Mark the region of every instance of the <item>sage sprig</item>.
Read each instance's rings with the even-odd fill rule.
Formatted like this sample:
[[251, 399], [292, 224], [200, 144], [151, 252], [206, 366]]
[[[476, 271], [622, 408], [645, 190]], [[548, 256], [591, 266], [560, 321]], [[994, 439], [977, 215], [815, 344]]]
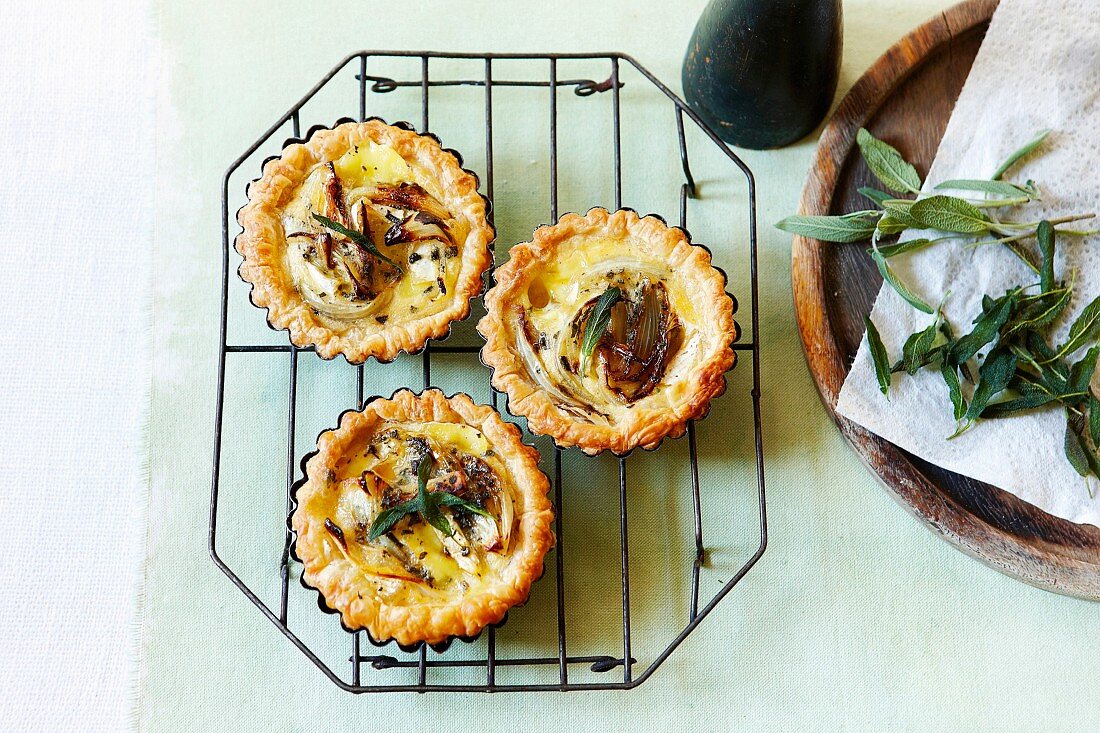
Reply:
[[486, 510], [455, 495], [442, 491], [427, 492], [427, 486], [434, 463], [434, 456], [429, 450], [421, 458], [417, 467], [418, 489], [416, 497], [379, 513], [370, 527], [369, 540], [373, 541], [390, 531], [397, 522], [409, 515], [418, 514], [432, 526], [446, 536], [451, 537], [455, 532], [450, 523], [440, 510], [441, 505], [488, 517], [492, 517]]
[[610, 321], [612, 307], [622, 299], [622, 291], [617, 287], [610, 287], [599, 296], [594, 304], [587, 322], [581, 345], [581, 356], [580, 371], [585, 371], [589, 360], [596, 346], [606, 330]]
[[[861, 128], [855, 140], [870, 171], [890, 193], [866, 186], [857, 191], [878, 208], [837, 216], [791, 216], [776, 224], [782, 230], [823, 241], [849, 243], [869, 240], [868, 252], [887, 285], [917, 310], [934, 316], [933, 322], [906, 338], [898, 360], [893, 363], [873, 322], [865, 318], [868, 349], [879, 388], [888, 399], [893, 373], [913, 375], [926, 368], [938, 371], [946, 387], [956, 425], [955, 438], [980, 420], [1000, 419], [1038, 409], [1061, 408], [1066, 416], [1064, 451], [1068, 462], [1079, 475], [1100, 477], [1100, 399], [1091, 383], [1100, 357], [1100, 297], [1087, 305], [1072, 323], [1064, 344], [1052, 345], [1045, 332], [1066, 312], [1074, 294], [1074, 277], [1059, 281], [1056, 271], [1056, 236], [1084, 236], [1098, 231], [1067, 228], [1061, 225], [1095, 216], [1091, 213], [1060, 216], [1037, 222], [1012, 221], [1003, 216], [1007, 209], [1040, 199], [1039, 187], [1031, 179], [1022, 184], [1004, 180], [1005, 174], [1044, 143], [1050, 131], [1046, 129], [1008, 156], [989, 179], [960, 178], [941, 182], [926, 194], [916, 170], [896, 149]], [[945, 241], [976, 239], [967, 246], [1002, 245], [1034, 273], [1039, 282], [1012, 288], [998, 297], [985, 296], [969, 330], [957, 338], [941, 307], [935, 308], [899, 278], [888, 259], [926, 249]], [[945, 235], [898, 241], [881, 241], [911, 229], [941, 231]], [[973, 385], [969, 401], [963, 386], [967, 381]], [[1084, 350], [1076, 362], [1067, 361]]]
[[355, 230], [348, 228], [329, 218], [313, 212], [312, 217], [327, 228], [349, 239], [356, 244], [362, 247], [375, 257], [393, 266], [403, 273], [403, 268], [380, 251], [369, 236]]
[[[968, 239], [977, 236], [993, 237], [970, 245], [997, 244], [1004, 247], [1036, 274], [1041, 274], [1039, 260], [1023, 243], [1037, 234], [1038, 222], [1015, 222], [985, 212], [1013, 207], [1039, 199], [1039, 189], [1032, 180], [1022, 184], [1001, 180], [1005, 172], [1043, 143], [1049, 131], [1043, 131], [1007, 158], [990, 179], [955, 179], [939, 183], [931, 194], [921, 192], [922, 182], [916, 170], [895, 148], [861, 128], [858, 132], [856, 141], [865, 162], [872, 173], [889, 190], [902, 195], [912, 194], [916, 198], [901, 198], [876, 188], [862, 187], [857, 191], [880, 208], [828, 216], [793, 215], [776, 223], [777, 228], [797, 235], [828, 242], [847, 243], [874, 240], [871, 254], [885, 282], [917, 309], [930, 313], [927, 302], [902, 282], [891, 268], [879, 260], [923, 249], [944, 241]], [[947, 236], [893, 243], [879, 241], [911, 229], [932, 229], [945, 232]], [[1091, 230], [1055, 229], [1055, 226], [1093, 217], [1092, 212], [1049, 219], [1051, 231], [1066, 235], [1082, 235], [1098, 233]], [[972, 193], [997, 198], [968, 198], [946, 194], [941, 191]]]

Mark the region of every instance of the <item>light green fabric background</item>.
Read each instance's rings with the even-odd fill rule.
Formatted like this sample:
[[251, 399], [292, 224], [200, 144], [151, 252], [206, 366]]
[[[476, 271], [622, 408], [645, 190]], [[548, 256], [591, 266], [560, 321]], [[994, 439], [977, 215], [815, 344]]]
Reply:
[[[342, 56], [360, 48], [520, 51], [623, 50], [678, 90], [680, 58], [702, 3], [557, 2], [231, 4], [207, 1], [158, 4], [157, 16], [166, 58], [159, 118], [152, 483], [139, 719], [146, 730], [661, 730], [1076, 730], [1094, 728], [1100, 703], [1100, 613], [1094, 604], [1062, 598], [1016, 583], [950, 549], [893, 503], [851, 454], [819, 404], [801, 356], [790, 299], [789, 238], [769, 225], [795, 209], [815, 139], [780, 151], [744, 153], [759, 185], [763, 369], [771, 544], [763, 560], [645, 685], [627, 693], [351, 696], [329, 682], [216, 569], [205, 552], [220, 269], [220, 176], [235, 157]], [[225, 441], [225, 490], [219, 545], [226, 559], [275, 604], [284, 465], [285, 356], [251, 356], [230, 361]], [[686, 618], [690, 497], [680, 463], [687, 445], [677, 441], [630, 460], [635, 654], [646, 667]], [[614, 462], [566, 455], [566, 550], [572, 654], [618, 654], [618, 530]], [[708, 542], [713, 549], [703, 591], [713, 590], [756, 546], [746, 361], [731, 375], [731, 388], [700, 427]], [[545, 92], [507, 92], [497, 96], [496, 185], [500, 250], [547, 219]], [[624, 75], [624, 204], [675, 216], [677, 176], [671, 110], [634, 77]], [[611, 204], [609, 99], [580, 99], [561, 91], [561, 211]], [[712, 244], [748, 319], [744, 255], [743, 185], [699, 137], [689, 138], [703, 198], [687, 222], [697, 240]], [[847, 0], [841, 94], [889, 44], [949, 3], [939, 1]], [[341, 362], [323, 363], [306, 354], [300, 366], [298, 447], [302, 450], [352, 402], [354, 371]], [[431, 126], [477, 170], [484, 165], [479, 91], [432, 91]], [[552, 574], [499, 633], [501, 654], [555, 654]], [[292, 590], [291, 621], [346, 676], [348, 649], [332, 618], [318, 613], [309, 593]], [[488, 400], [484, 374], [470, 359], [438, 357], [433, 370], [437, 385]], [[231, 340], [278, 343], [236, 283], [231, 291]], [[307, 108], [302, 127], [355, 112], [353, 82], [345, 78], [339, 89]], [[405, 358], [388, 367], [370, 366], [368, 395], [417, 381], [417, 360]], [[400, 91], [372, 102], [371, 113], [419, 119], [411, 95]], [[438, 65], [432, 74], [480, 74], [480, 67]], [[258, 157], [233, 182], [234, 197], [258, 168]], [[501, 63], [496, 77], [540, 72]], [[599, 72], [563, 64], [559, 77]], [[453, 338], [474, 339], [469, 322]], [[500, 681], [519, 681], [518, 673], [504, 670]]]

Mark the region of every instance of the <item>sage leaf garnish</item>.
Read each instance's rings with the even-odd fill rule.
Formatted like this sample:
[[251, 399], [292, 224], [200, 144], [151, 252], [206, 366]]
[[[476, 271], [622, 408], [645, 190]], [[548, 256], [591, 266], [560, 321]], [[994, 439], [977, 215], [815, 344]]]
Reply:
[[420, 509], [420, 502], [418, 497], [404, 502], [379, 513], [372, 524], [369, 533], [369, 540], [373, 541], [390, 531], [395, 524], [407, 515], [418, 513]]
[[1037, 133], [1035, 137], [1024, 145], [1012, 153], [998, 168], [990, 178], [995, 181], [998, 180], [1014, 165], [1021, 159], [1032, 152], [1042, 144], [1051, 131], [1050, 129], [1044, 129]]
[[1055, 286], [1054, 264], [1055, 254], [1055, 239], [1054, 228], [1047, 219], [1039, 222], [1036, 232], [1038, 244], [1042, 257], [1042, 263], [1040, 271], [1041, 281], [1040, 287], [1044, 292], [1053, 290]]
[[914, 167], [904, 159], [896, 149], [883, 141], [876, 138], [864, 128], [860, 128], [857, 134], [856, 140], [864, 159], [871, 171], [888, 189], [900, 193], [920, 193], [921, 180]]
[[925, 227], [944, 231], [968, 234], [981, 234], [989, 231], [989, 220], [978, 208], [963, 199], [942, 195], [934, 195], [916, 202], [910, 207], [908, 213], [916, 222]]
[[888, 354], [877, 329], [869, 317], [865, 317], [866, 331], [869, 349], [880, 390], [884, 395], [888, 395], [892, 377]]
[[581, 345], [581, 354], [580, 371], [585, 371], [589, 360], [596, 346], [606, 330], [610, 320], [612, 307], [622, 299], [622, 291], [617, 287], [611, 287], [604, 291], [595, 302], [587, 322]]
[[403, 268], [380, 251], [369, 236], [357, 231], [347, 228], [329, 218], [313, 212], [312, 217], [327, 228], [346, 237], [366, 250], [375, 257], [393, 266], [403, 273]]
[[484, 509], [453, 494], [442, 492], [437, 492], [439, 505], [460, 508], [467, 512], [491, 518], [492, 516], [489, 512]]
[[777, 223], [775, 227], [793, 234], [828, 242], [845, 243], [865, 240], [874, 233], [877, 221], [863, 217], [835, 216], [812, 216], [792, 215]]
[[433, 527], [446, 536], [453, 536], [454, 531], [450, 523], [440, 510], [439, 506], [447, 506], [488, 517], [492, 516], [486, 510], [459, 497], [443, 491], [427, 492], [427, 486], [434, 463], [434, 456], [429, 450], [421, 458], [417, 467], [418, 490], [417, 496], [380, 513], [372, 523], [369, 534], [369, 540], [373, 541], [390, 531], [395, 524], [403, 518], [412, 514], [418, 514]]

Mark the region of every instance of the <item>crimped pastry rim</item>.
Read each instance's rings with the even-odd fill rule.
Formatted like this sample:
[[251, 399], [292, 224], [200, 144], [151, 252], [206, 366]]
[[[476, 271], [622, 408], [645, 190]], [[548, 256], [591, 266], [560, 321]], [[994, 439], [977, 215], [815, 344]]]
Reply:
[[[613, 212], [595, 206], [583, 215], [571, 212], [562, 215], [555, 223], [536, 227], [530, 240], [513, 246], [508, 261], [495, 269], [495, 284], [484, 296], [486, 312], [476, 327], [486, 341], [481, 351], [481, 362], [491, 369], [492, 386], [506, 395], [508, 411], [526, 418], [530, 432], [549, 436], [558, 448], [578, 447], [590, 456], [608, 450], [621, 457], [636, 449], [655, 450], [666, 437], [676, 438], [684, 435], [688, 422], [707, 416], [711, 401], [726, 391], [725, 375], [738, 361], [732, 345], [742, 334], [734, 316], [737, 300], [724, 289], [728, 278], [714, 263], [709, 248], [692, 242], [689, 233], [681, 227], [670, 227], [658, 214], [639, 215], [635, 210], [623, 207]], [[630, 419], [613, 428], [584, 422], [558, 409], [528, 374], [521, 358], [512, 350], [510, 332], [503, 314], [528, 281], [531, 267], [552, 257], [562, 242], [583, 234], [577, 227], [587, 227], [593, 234], [619, 227], [652, 246], [663, 247], [666, 261], [673, 257], [679, 247], [681, 262], [692, 260], [690, 269], [707, 287], [707, 304], [719, 318], [717, 328], [724, 336], [724, 348], [695, 367], [692, 380], [696, 385], [687, 401], [681, 401], [675, 410], [633, 410]]]
[[[347, 632], [364, 631], [373, 645], [381, 647], [393, 642], [407, 652], [426, 644], [441, 652], [456, 639], [469, 642], [477, 638], [486, 627], [500, 628], [506, 620], [510, 609], [525, 605], [532, 587], [543, 575], [545, 554], [556, 544], [553, 530], [554, 510], [548, 496], [550, 481], [538, 466], [540, 456], [536, 448], [523, 443], [519, 427], [507, 422], [490, 406], [477, 404], [465, 392], [447, 396], [435, 387], [416, 393], [404, 387], [389, 397], [372, 396], [361, 409], [344, 410], [336, 427], [320, 432], [316, 449], [301, 459], [303, 474], [291, 489], [292, 506], [286, 523], [294, 535], [289, 554], [304, 566], [300, 575], [301, 586], [317, 593], [320, 610], [339, 615], [341, 624]], [[460, 422], [482, 430], [499, 455], [519, 460], [523, 474], [512, 477], [525, 502], [534, 502], [516, 519], [519, 542], [511, 554], [524, 553], [522, 558], [508, 566], [515, 571], [501, 578], [492, 587], [498, 591], [506, 580], [512, 584], [501, 592], [481, 592], [458, 597], [447, 604], [426, 607], [445, 616], [450, 610], [456, 613], [446, 618], [410, 619], [409, 606], [376, 606], [374, 619], [366, 621], [346, 604], [356, 593], [356, 585], [316, 582], [310, 571], [309, 553], [302, 557], [302, 544], [311, 531], [326, 535], [320, 523], [306, 524], [307, 519], [299, 519], [299, 509], [311, 493], [321, 489], [325, 458], [339, 459], [339, 452], [328, 452], [335, 442], [351, 442], [374, 425], [362, 422], [367, 412], [383, 419], [410, 419], [409, 410], [419, 406], [429, 411], [422, 421]], [[530, 525], [523, 520], [531, 514]]]
[[[246, 186], [248, 201], [237, 213], [236, 219], [243, 229], [234, 240], [234, 247], [243, 259], [237, 270], [238, 277], [250, 285], [249, 302], [265, 311], [265, 320], [272, 330], [288, 332], [291, 343], [300, 348], [312, 347], [321, 358], [328, 360], [342, 354], [350, 364], [360, 364], [372, 357], [382, 363], [389, 363], [402, 353], [418, 354], [430, 341], [448, 338], [454, 324], [470, 317], [472, 300], [482, 293], [484, 272], [492, 266], [495, 229], [490, 220], [491, 202], [479, 192], [480, 181], [475, 173], [462, 167], [462, 157], [457, 151], [443, 147], [438, 137], [429, 132], [418, 133], [408, 121], [389, 123], [377, 116], [360, 122], [341, 117], [332, 127], [312, 126], [304, 138], [288, 138], [280, 155], [267, 158], [262, 165], [262, 174]], [[353, 327], [341, 335], [319, 321], [287, 275], [281, 261], [286, 242], [271, 244], [262, 232], [267, 218], [279, 216], [280, 196], [298, 186], [311, 166], [321, 160], [333, 160], [355, 144], [366, 139], [413, 146], [418, 154], [413, 159], [400, 155], [439, 176], [441, 171], [454, 177], [457, 186], [444, 186], [444, 206], [466, 218], [470, 229], [462, 249], [462, 264], [458, 280], [447, 297], [449, 305], [438, 313], [382, 328], [370, 334], [357, 336]], [[256, 191], [272, 184], [269, 178], [277, 174], [298, 176], [278, 190], [273, 202], [270, 191]], [[326, 156], [320, 153], [329, 145], [338, 145], [340, 136], [352, 130], [343, 148]], [[314, 157], [294, 166], [286, 158], [306, 150]], [[386, 133], [381, 140], [369, 136], [370, 129]]]

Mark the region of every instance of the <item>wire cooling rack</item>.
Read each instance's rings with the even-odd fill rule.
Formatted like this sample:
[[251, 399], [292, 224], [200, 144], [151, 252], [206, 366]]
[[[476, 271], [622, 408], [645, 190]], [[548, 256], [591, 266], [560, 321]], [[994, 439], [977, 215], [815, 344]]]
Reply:
[[[522, 691], [555, 691], [633, 689], [648, 679], [729, 593], [761, 557], [767, 545], [767, 530], [760, 404], [760, 372], [755, 184], [751, 171], [686, 104], [632, 57], [617, 53], [569, 54], [477, 54], [422, 52], [363, 51], [348, 56], [318, 82], [227, 169], [222, 184], [222, 271], [220, 338], [208, 549], [215, 563], [256, 607], [333, 682], [349, 692]], [[290, 580], [300, 573], [289, 554], [293, 536], [286, 530], [279, 566], [278, 601], [269, 605], [218, 553], [219, 492], [223, 489], [223, 426], [227, 359], [248, 360], [258, 354], [284, 353], [290, 365], [287, 389], [286, 508], [290, 513], [292, 488], [299, 477], [301, 452], [296, 449], [299, 355], [310, 350], [288, 344], [229, 343], [227, 331], [233, 253], [232, 238], [238, 229], [231, 213], [230, 177], [289, 124], [293, 138], [301, 138], [302, 108], [324, 89], [328, 91], [339, 73], [357, 68], [355, 88], [346, 90], [348, 100], [357, 100], [359, 120], [368, 118], [368, 100], [404, 87], [420, 88], [419, 131], [429, 132], [430, 90], [441, 87], [483, 88], [485, 147], [483, 191], [492, 202], [494, 193], [494, 89], [509, 87], [546, 88], [549, 100], [549, 203], [546, 222], [558, 219], [559, 93], [571, 91], [578, 97], [611, 95], [613, 190], [615, 208], [622, 207], [621, 72], [630, 68], [641, 82], [653, 85], [672, 105], [683, 178], [679, 185], [679, 227], [686, 226], [689, 200], [697, 196], [685, 132], [685, 117], [700, 129], [744, 178], [745, 184], [749, 240], [747, 265], [751, 302], [751, 340], [735, 343], [733, 348], [751, 359], [751, 386], [759, 540], [754, 551], [704, 605], [700, 600], [700, 573], [706, 563], [698, 449], [694, 421], [688, 427], [694, 546], [687, 623], [647, 666], [641, 667], [630, 651], [632, 644], [627, 457], [618, 458], [622, 632], [621, 655], [570, 656], [565, 601], [569, 591], [562, 526], [564, 510], [561, 449], [553, 448], [553, 482], [557, 543], [552, 566], [556, 584], [556, 619], [557, 647], [555, 656], [507, 656], [498, 648], [497, 629], [487, 628], [484, 657], [457, 658], [422, 647], [410, 653], [371, 653], [362, 632], [347, 632], [333, 622], [333, 633], [348, 636], [348, 677], [339, 674], [288, 623]], [[382, 59], [419, 60], [419, 78], [403, 79], [367, 73], [369, 62]], [[483, 64], [483, 73], [477, 77], [434, 79], [429, 74], [432, 60], [452, 60]], [[557, 669], [556, 682], [498, 682], [498, 672], [503, 668]], [[432, 386], [432, 354], [478, 352], [480, 347], [430, 343], [421, 353], [423, 388]], [[431, 680], [436, 669], [482, 668], [484, 680], [473, 684]], [[542, 78], [512, 79], [494, 78], [494, 63], [533, 66]], [[582, 63], [595, 67], [597, 81], [590, 78], [559, 78], [559, 63]], [[365, 369], [357, 366], [356, 405], [364, 405]], [[598, 674], [596, 681], [577, 681], [578, 665]], [[415, 671], [415, 683], [394, 676], [394, 670]], [[621, 680], [606, 679], [621, 667]], [[498, 407], [498, 392], [491, 391], [492, 405]], [[721, 399], [735, 399], [732, 388]]]

